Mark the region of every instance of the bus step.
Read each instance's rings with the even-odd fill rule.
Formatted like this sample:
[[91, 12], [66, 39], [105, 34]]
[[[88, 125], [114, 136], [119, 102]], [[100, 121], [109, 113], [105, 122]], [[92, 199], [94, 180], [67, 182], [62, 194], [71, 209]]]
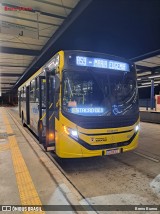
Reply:
[[55, 143], [51, 143], [46, 147], [51, 147], [55, 146]]

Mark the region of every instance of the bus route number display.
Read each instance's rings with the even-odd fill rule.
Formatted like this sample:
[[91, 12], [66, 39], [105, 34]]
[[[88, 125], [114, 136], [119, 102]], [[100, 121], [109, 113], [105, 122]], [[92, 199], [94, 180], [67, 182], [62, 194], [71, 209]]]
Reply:
[[86, 57], [80, 56], [76, 56], [76, 65], [79, 66], [83, 66], [99, 68], [111, 69], [116, 70], [125, 71], [129, 71], [129, 65], [127, 63], [111, 60], [98, 58]]

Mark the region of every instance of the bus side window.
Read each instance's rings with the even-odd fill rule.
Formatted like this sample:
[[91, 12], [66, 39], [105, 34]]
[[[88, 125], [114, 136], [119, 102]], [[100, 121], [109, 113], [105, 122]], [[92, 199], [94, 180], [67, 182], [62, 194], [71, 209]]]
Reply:
[[39, 78], [36, 78], [35, 81], [35, 101], [38, 102], [39, 102]]
[[21, 91], [21, 100], [22, 102], [26, 101], [26, 97], [25, 99], [26, 95], [25, 92], [26, 94], [26, 88], [24, 86]]
[[56, 105], [59, 100], [60, 86], [60, 78], [58, 74], [56, 74], [55, 77], [55, 103]]
[[45, 107], [46, 103], [46, 80], [44, 79], [43, 78], [41, 86], [42, 94], [42, 105], [44, 105]]
[[32, 80], [30, 84], [30, 100], [31, 102], [35, 102], [35, 80]]
[[23, 90], [23, 101], [26, 101], [26, 87], [24, 87]]
[[20, 96], [21, 101], [23, 101], [23, 87], [20, 94], [21, 98]]

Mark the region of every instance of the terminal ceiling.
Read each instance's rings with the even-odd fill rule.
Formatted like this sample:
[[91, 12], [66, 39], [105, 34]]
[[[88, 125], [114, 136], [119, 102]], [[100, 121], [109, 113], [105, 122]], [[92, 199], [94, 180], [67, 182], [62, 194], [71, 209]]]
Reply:
[[[142, 86], [150, 82], [150, 76], [155, 76], [156, 80], [159, 85], [160, 77], [160, 33], [159, 29], [160, 25], [160, 0], [136, 0], [132, 1], [124, 0], [74, 0], [29, 0], [25, 1], [17, 0], [0, 0], [1, 4], [0, 20], [19, 25], [24, 25], [25, 28], [33, 31], [33, 35], [22, 36], [0, 33], [0, 61], [1, 87], [3, 92], [7, 92], [13, 87], [17, 87], [44, 64], [53, 54], [62, 49], [75, 49], [101, 52], [124, 57], [128, 59], [132, 59], [137, 65], [137, 69], [139, 85]], [[15, 6], [31, 7], [33, 11], [4, 11], [4, 5]], [[38, 38], [36, 32], [38, 27]]]

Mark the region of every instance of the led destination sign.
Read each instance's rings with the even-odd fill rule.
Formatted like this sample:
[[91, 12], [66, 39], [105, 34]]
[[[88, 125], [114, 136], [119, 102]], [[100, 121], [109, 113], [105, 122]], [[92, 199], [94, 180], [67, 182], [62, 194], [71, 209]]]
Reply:
[[97, 107], [93, 108], [94, 107], [88, 108], [87, 107], [81, 108], [74, 107], [70, 109], [71, 113], [75, 114], [84, 115], [94, 115], [102, 113], [104, 113], [104, 108]]
[[111, 60], [99, 58], [88, 57], [80, 56], [76, 56], [76, 65], [79, 66], [83, 66], [99, 68], [112, 69], [114, 70], [127, 71], [128, 73], [129, 69], [129, 65], [127, 63]]

